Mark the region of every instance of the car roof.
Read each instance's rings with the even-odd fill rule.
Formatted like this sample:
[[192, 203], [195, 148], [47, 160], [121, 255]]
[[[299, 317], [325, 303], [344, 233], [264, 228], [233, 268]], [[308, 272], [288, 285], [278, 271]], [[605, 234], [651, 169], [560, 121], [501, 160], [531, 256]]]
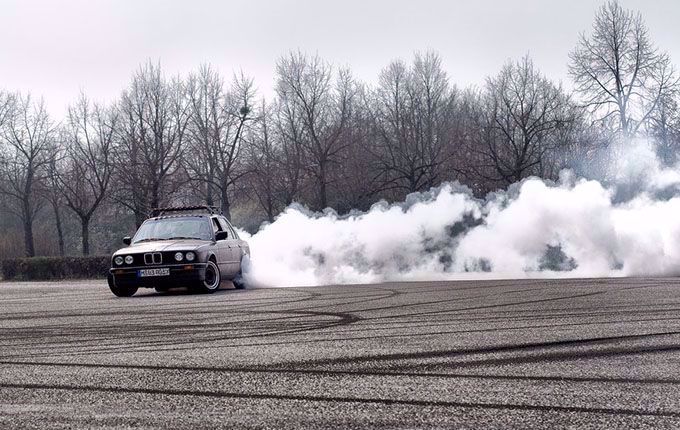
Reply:
[[174, 219], [179, 218], [207, 218], [211, 217], [211, 215], [205, 214], [178, 214], [174, 215], [166, 215], [155, 217], [148, 218], [146, 221], [153, 220]]

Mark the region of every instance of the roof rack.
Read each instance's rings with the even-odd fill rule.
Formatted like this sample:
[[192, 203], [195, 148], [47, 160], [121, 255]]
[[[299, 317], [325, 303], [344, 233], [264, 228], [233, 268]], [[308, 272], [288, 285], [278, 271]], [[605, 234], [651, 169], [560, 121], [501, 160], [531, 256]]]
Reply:
[[211, 215], [221, 214], [221, 210], [216, 206], [201, 205], [197, 206], [183, 206], [179, 207], [157, 208], [153, 208], [151, 216], [156, 217], [165, 215], [170, 213], [183, 212], [191, 212], [202, 211], [206, 212]]

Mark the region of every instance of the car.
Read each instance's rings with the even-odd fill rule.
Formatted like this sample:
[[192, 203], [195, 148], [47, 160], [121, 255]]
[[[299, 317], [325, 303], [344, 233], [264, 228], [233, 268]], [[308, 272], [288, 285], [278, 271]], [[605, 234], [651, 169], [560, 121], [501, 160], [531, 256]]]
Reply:
[[237, 290], [245, 287], [242, 271], [244, 262], [250, 255], [249, 245], [239, 238], [238, 233], [227, 219], [217, 208], [210, 206], [185, 206], [155, 209], [151, 217], [143, 222], [132, 238], [128, 237], [122, 238], [126, 247], [118, 250], [111, 256], [111, 268], [108, 275], [109, 288], [114, 295], [120, 297], [131, 297], [141, 288], [154, 288], [158, 291], [165, 291], [174, 287], [187, 287], [198, 292], [212, 293], [219, 289], [222, 280], [231, 280]]

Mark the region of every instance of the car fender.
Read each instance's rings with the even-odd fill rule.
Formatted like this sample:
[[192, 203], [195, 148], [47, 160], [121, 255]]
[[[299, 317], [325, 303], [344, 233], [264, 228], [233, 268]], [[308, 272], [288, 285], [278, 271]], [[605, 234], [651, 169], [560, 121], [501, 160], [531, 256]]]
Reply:
[[211, 250], [206, 252], [205, 260], [206, 264], [210, 258], [213, 257], [219, 266], [220, 262], [219, 259], [216, 253]]

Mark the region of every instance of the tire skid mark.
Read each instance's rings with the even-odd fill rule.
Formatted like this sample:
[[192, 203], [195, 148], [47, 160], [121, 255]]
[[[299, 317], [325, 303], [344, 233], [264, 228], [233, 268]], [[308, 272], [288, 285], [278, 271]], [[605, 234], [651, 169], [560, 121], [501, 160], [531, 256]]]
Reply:
[[[88, 312], [47, 312], [43, 311], [31, 312], [19, 312], [3, 316], [2, 320], [33, 320], [37, 318], [45, 319], [50, 318], [59, 318], [95, 316], [139, 316], [140, 310], [144, 310], [144, 315], [163, 315], [173, 311], [189, 311], [193, 314], [200, 313], [214, 313], [214, 311], [223, 312], [225, 306], [239, 306], [243, 309], [275, 305], [280, 306], [302, 302], [320, 297], [320, 293], [302, 290], [304, 297], [287, 300], [264, 298], [251, 298], [235, 300], [223, 290], [217, 293], [224, 297], [229, 297], [229, 300], [212, 302], [198, 299], [191, 301], [184, 301], [180, 303], [155, 304], [153, 310], [149, 310], [147, 306], [140, 304], [130, 305], [134, 300], [180, 296], [195, 297], [207, 297], [190, 293], [177, 294], [155, 293], [139, 296], [132, 299], [124, 299], [129, 304], [118, 306], [109, 306], [97, 309], [85, 306], [81, 307]], [[203, 312], [194, 312], [196, 305], [201, 305]], [[266, 303], [250, 303], [257, 300], [266, 300]], [[122, 300], [115, 298], [110, 298], [114, 301]], [[235, 290], [229, 292], [236, 294]]]
[[196, 390], [138, 388], [82, 386], [62, 384], [0, 384], [0, 387], [16, 389], [103, 392], [110, 393], [191, 396], [264, 400], [280, 400], [314, 402], [349, 403], [420, 406], [425, 407], [462, 408], [553, 412], [582, 413], [636, 416], [667, 417], [680, 418], [680, 413], [671, 411], [654, 411], [620, 408], [605, 408], [570, 406], [499, 403], [440, 401], [409, 399], [372, 398], [332, 396], [295, 395]]
[[[472, 368], [496, 366], [512, 365], [534, 363], [597, 359], [622, 356], [659, 353], [676, 352], [680, 351], [680, 344], [674, 344], [672, 345], [622, 348], [614, 348], [602, 351], [595, 351], [591, 350], [579, 352], [554, 352], [550, 353], [546, 352], [528, 356], [485, 359], [430, 364], [428, 363], [417, 365], [424, 370], [430, 369], [451, 368], [451, 369]], [[400, 365], [392, 367], [396, 369], [413, 367], [410, 365]]]
[[368, 318], [364, 318], [365, 320], [380, 319], [387, 319], [400, 318], [414, 316], [436, 315], [440, 314], [457, 313], [507, 307], [531, 304], [535, 304], [580, 298], [595, 296], [608, 293], [606, 291], [599, 291], [595, 292], [550, 298], [513, 302], [484, 305], [462, 308], [456, 308], [432, 311], [386, 316], [381, 316]]
[[[506, 315], [500, 316], [472, 316], [465, 318], [449, 316], [445, 318], [441, 318], [437, 321], [429, 319], [405, 318], [410, 327], [433, 327], [449, 326], [457, 323], [468, 324], [476, 324], [483, 323], [487, 324], [500, 323], [500, 324], [530, 322], [563, 320], [578, 319], [598, 319], [597, 323], [607, 324], [612, 323], [625, 323], [628, 321], [641, 321], [674, 320], [680, 313], [680, 308], [668, 310], [620, 311], [616, 313], [617, 318], [628, 317], [656, 316], [659, 318], [654, 318], [639, 320], [611, 319], [612, 313], [571, 313], [562, 315], [558, 314], [545, 316], [519, 315], [514, 317]], [[374, 330], [383, 330], [383, 325], [387, 328], [393, 328], [404, 323], [392, 319], [388, 321], [375, 320], [371, 321]], [[663, 315], [672, 315], [672, 318], [664, 318]], [[536, 327], [547, 327], [550, 325], [542, 325]], [[530, 328], [534, 326], [526, 326]]]
[[[605, 324], [610, 325], [626, 323], [673, 321], [680, 320], [680, 316], [672, 318], [642, 319], [636, 320], [577, 323], [565, 323], [549, 325], [539, 325], [462, 330], [448, 330], [429, 333], [420, 333], [419, 336], [438, 336], [456, 334], [465, 334], [510, 331], [543, 328], [551, 328], [574, 327]], [[0, 344], [0, 347], [22, 347], [26, 348], [38, 346], [46, 350], [57, 350], [64, 351], [64, 345], [70, 345], [91, 346], [88, 344], [98, 344], [103, 341], [125, 341], [125, 337], [119, 336], [109, 338], [105, 337], [95, 338], [90, 337], [71, 340], [61, 340], [54, 345], [45, 345], [41, 342], [16, 343], [8, 344]], [[340, 342], [396, 338], [412, 338], [413, 333], [396, 334], [347, 337], [330, 337], [318, 339], [295, 340], [295, 344], [308, 344], [330, 342]], [[229, 345], [220, 345], [219, 348], [237, 348], [263, 346], [289, 345], [292, 341], [280, 341], [276, 342], [244, 343], [237, 343]], [[347, 333], [386, 330], [393, 330], [395, 327], [387, 327], [379, 329], [362, 327], [355, 330], [340, 330], [335, 333]], [[143, 332], [145, 337], [156, 337], [165, 339], [168, 335], [164, 329], [168, 326], [162, 326], [157, 333]], [[236, 336], [227, 338], [221, 336], [219, 340], [238, 340], [247, 339], [252, 336]], [[218, 331], [222, 333], [231, 332], [229, 328]], [[37, 341], [45, 338], [36, 336]], [[204, 339], [205, 343], [211, 340]], [[203, 325], [203, 329], [207, 326]]]
[[382, 377], [397, 377], [420, 378], [500, 380], [566, 383], [594, 383], [627, 384], [673, 385], [680, 385], [680, 378], [635, 378], [563, 376], [490, 374], [439, 372], [410, 372], [393, 368], [382, 370], [372, 370], [368, 369], [356, 370], [324, 369], [297, 369], [293, 368], [279, 369], [274, 369], [267, 366], [243, 366], [221, 367], [199, 366], [150, 365], [130, 364], [90, 363], [39, 362], [18, 361], [0, 361], [0, 364], [8, 366], [21, 366], [71, 368], [88, 368], [101, 370], [112, 369], [119, 370], [156, 371], [167, 371], [221, 373], [247, 373], [285, 375], [297, 374], [334, 377], [339, 376], [361, 377], [365, 376]]
[[560, 340], [552, 341], [494, 345], [486, 347], [427, 351], [355, 356], [292, 362], [283, 362], [276, 365], [283, 368], [287, 367], [316, 366], [341, 364], [364, 363], [380, 361], [419, 359], [444, 358], [454, 356], [481, 354], [489, 354], [519, 351], [529, 351], [544, 348], [552, 348], [604, 344], [626, 340], [633, 340], [657, 337], [675, 336], [680, 335], [680, 331], [665, 332], [629, 335], [597, 337], [593, 338]]
[[[497, 297], [499, 294], [491, 293], [485, 293], [485, 294], [447, 299], [443, 299], [421, 302], [415, 302], [406, 304], [392, 305], [370, 308], [356, 309], [352, 309], [352, 312], [359, 313], [373, 312], [382, 310], [403, 309], [421, 306], [442, 305], [440, 304], [473, 300], [488, 297]], [[504, 294], [520, 293], [530, 291], [528, 290], [514, 290], [505, 292]], [[327, 306], [336, 306], [334, 304]]]
[[[281, 328], [279, 324], [275, 324], [273, 328], [267, 331], [260, 331], [255, 333], [226, 336], [219, 334], [211, 336], [204, 336], [198, 339], [193, 338], [187, 339], [182, 338], [169, 342], [167, 335], [160, 336], [162, 340], [157, 341], [151, 340], [142, 342], [138, 341], [129, 347], [125, 348], [125, 352], [140, 352], [157, 350], [152, 348], [165, 351], [169, 350], [176, 351], [193, 349], [198, 345], [212, 342], [245, 338], [267, 337], [285, 334], [295, 334], [317, 330], [321, 330], [354, 323], [362, 319], [351, 313], [288, 310], [286, 311], [269, 311], [275, 314], [283, 314], [304, 315], [318, 317], [333, 317], [338, 319], [329, 321], [313, 322], [315, 321], [305, 322], [294, 328]], [[106, 345], [100, 348], [90, 349], [81, 349], [71, 352], [64, 352], [64, 355], [76, 356], [80, 355], [99, 354], [110, 352], [120, 352], [120, 345]], [[31, 357], [43, 357], [52, 355], [48, 353], [33, 353]], [[21, 356], [4, 355], [3, 358], [17, 358]], [[224, 348], [222, 344], [214, 348]], [[226, 332], [233, 333], [233, 329]], [[203, 346], [204, 349], [211, 346]], [[166, 348], [172, 346], [175, 348]]]

